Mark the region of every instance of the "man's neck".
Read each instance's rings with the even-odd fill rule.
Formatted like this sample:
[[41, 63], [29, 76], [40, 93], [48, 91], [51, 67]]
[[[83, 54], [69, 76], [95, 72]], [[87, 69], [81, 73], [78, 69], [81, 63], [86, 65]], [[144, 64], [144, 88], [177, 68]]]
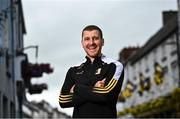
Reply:
[[91, 60], [92, 64], [96, 58], [101, 56], [103, 54], [99, 54], [99, 55], [95, 57], [91, 57], [87, 55], [87, 57]]

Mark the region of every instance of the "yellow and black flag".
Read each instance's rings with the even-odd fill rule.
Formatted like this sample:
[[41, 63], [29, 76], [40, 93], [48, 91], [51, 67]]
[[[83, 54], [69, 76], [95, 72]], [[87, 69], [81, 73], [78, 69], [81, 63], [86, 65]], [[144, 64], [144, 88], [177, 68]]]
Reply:
[[147, 78], [144, 77], [142, 73], [140, 73], [139, 75], [140, 83], [139, 81], [140, 86], [138, 91], [140, 96], [142, 96], [144, 91], [149, 91], [151, 86], [150, 78], [149, 77]]
[[163, 69], [161, 65], [159, 63], [155, 62], [154, 67], [154, 80], [157, 85], [159, 85], [163, 83], [164, 77]]
[[125, 101], [126, 98], [131, 97], [133, 93], [136, 88], [136, 86], [137, 85], [133, 84], [129, 79], [126, 84], [126, 85], [125, 89], [124, 89], [119, 97], [120, 102], [121, 101]]

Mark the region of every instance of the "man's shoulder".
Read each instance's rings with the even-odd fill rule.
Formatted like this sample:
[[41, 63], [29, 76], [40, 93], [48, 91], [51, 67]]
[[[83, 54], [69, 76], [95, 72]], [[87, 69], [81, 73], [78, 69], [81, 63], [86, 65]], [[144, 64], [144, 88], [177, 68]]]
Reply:
[[76, 64], [71, 67], [72, 68], [78, 69], [83, 67], [85, 62], [86, 61], [82, 61]]
[[102, 61], [108, 64], [112, 63], [116, 65], [117, 66], [123, 67], [122, 63], [119, 61], [108, 57], [104, 55], [102, 57]]

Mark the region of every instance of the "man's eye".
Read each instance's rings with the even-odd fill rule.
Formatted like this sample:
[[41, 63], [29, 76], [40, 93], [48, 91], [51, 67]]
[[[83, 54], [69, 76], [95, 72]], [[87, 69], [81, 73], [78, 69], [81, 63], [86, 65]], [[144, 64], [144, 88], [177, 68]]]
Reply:
[[89, 40], [89, 38], [84, 38], [85, 41]]
[[95, 37], [92, 39], [98, 40], [99, 38], [100, 37]]

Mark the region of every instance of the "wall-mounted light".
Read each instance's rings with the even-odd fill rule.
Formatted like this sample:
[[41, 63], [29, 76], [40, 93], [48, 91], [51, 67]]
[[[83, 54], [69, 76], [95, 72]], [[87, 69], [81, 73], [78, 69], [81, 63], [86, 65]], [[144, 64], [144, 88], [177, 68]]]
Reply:
[[38, 45], [32, 45], [25, 47], [22, 49], [23, 51], [31, 48], [35, 48], [36, 52], [35, 53], [36, 62], [37, 62], [38, 54]]

